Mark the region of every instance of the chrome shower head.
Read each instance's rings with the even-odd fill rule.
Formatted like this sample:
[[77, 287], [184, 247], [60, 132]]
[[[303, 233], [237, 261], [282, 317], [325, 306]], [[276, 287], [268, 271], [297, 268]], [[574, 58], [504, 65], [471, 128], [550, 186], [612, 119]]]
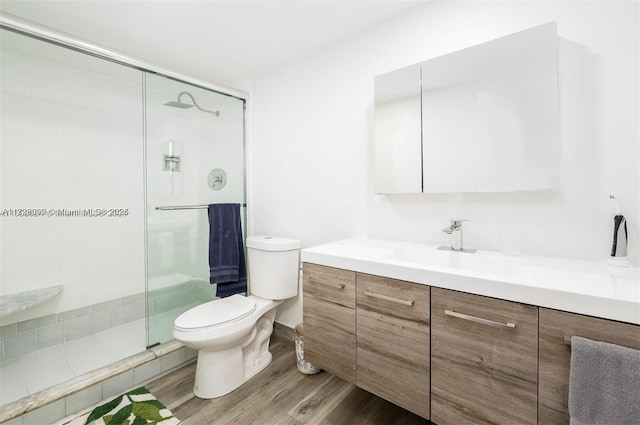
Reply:
[[164, 105], [178, 108], [183, 109], [188, 109], [193, 107], [195, 105], [179, 102], [181, 101], [170, 101], [166, 103], [164, 103]]
[[[186, 109], [190, 108], [194, 106], [198, 109], [204, 112], [210, 113], [215, 115], [219, 118], [221, 112], [217, 111], [206, 110], [199, 106], [194, 97], [190, 93], [185, 91], [186, 92], [180, 92], [178, 96], [177, 101], [170, 101], [163, 104], [167, 106], [176, 107], [182, 109]], [[183, 103], [181, 100], [182, 96], [186, 96], [185, 95], [189, 97], [194, 104]]]

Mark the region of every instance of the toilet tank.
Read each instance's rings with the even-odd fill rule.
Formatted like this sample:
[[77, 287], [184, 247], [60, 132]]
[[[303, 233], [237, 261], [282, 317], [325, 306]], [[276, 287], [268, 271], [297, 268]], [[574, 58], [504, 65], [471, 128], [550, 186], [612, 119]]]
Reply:
[[267, 299], [278, 300], [290, 298], [297, 295], [298, 287], [300, 241], [286, 238], [271, 236], [251, 236], [246, 239], [250, 290], [251, 294]]

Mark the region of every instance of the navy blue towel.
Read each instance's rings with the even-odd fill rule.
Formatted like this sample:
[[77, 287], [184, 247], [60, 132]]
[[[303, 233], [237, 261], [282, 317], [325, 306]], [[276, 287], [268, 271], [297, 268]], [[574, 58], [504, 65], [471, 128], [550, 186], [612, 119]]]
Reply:
[[217, 284], [217, 296], [226, 297], [247, 291], [247, 274], [246, 269], [244, 247], [239, 204], [209, 204], [208, 211], [210, 229], [209, 248], [210, 284]]

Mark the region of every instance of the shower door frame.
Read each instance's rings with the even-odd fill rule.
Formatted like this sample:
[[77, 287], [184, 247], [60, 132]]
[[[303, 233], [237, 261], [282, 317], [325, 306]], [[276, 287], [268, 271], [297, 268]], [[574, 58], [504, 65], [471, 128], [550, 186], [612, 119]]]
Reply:
[[157, 64], [147, 62], [106, 47], [36, 24], [4, 12], [0, 12], [0, 28], [64, 47], [73, 50], [142, 71], [148, 72], [186, 83], [221, 94], [237, 98], [246, 102], [249, 98], [249, 93], [222, 85], [197, 79], [163, 67]]

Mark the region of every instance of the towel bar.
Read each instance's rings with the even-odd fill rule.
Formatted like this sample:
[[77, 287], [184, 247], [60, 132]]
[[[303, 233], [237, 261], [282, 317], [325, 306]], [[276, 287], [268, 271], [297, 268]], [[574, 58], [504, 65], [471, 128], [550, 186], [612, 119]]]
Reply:
[[[570, 347], [572, 346], [571, 340], [572, 336], [570, 336], [564, 335], [563, 338], [564, 344]], [[593, 339], [590, 340], [594, 341], [601, 342], [609, 344], [617, 345], [628, 348], [634, 348], [628, 345], [623, 345], [611, 342]]]
[[160, 206], [154, 208], [157, 210], [177, 210], [198, 209], [207, 209], [209, 205], [189, 205], [185, 206]]
[[[208, 209], [208, 205], [187, 205], [183, 206], [158, 206], [154, 208], [157, 210], [180, 210], [201, 209]], [[243, 207], [246, 207], [246, 203], [244, 203], [240, 205]]]

